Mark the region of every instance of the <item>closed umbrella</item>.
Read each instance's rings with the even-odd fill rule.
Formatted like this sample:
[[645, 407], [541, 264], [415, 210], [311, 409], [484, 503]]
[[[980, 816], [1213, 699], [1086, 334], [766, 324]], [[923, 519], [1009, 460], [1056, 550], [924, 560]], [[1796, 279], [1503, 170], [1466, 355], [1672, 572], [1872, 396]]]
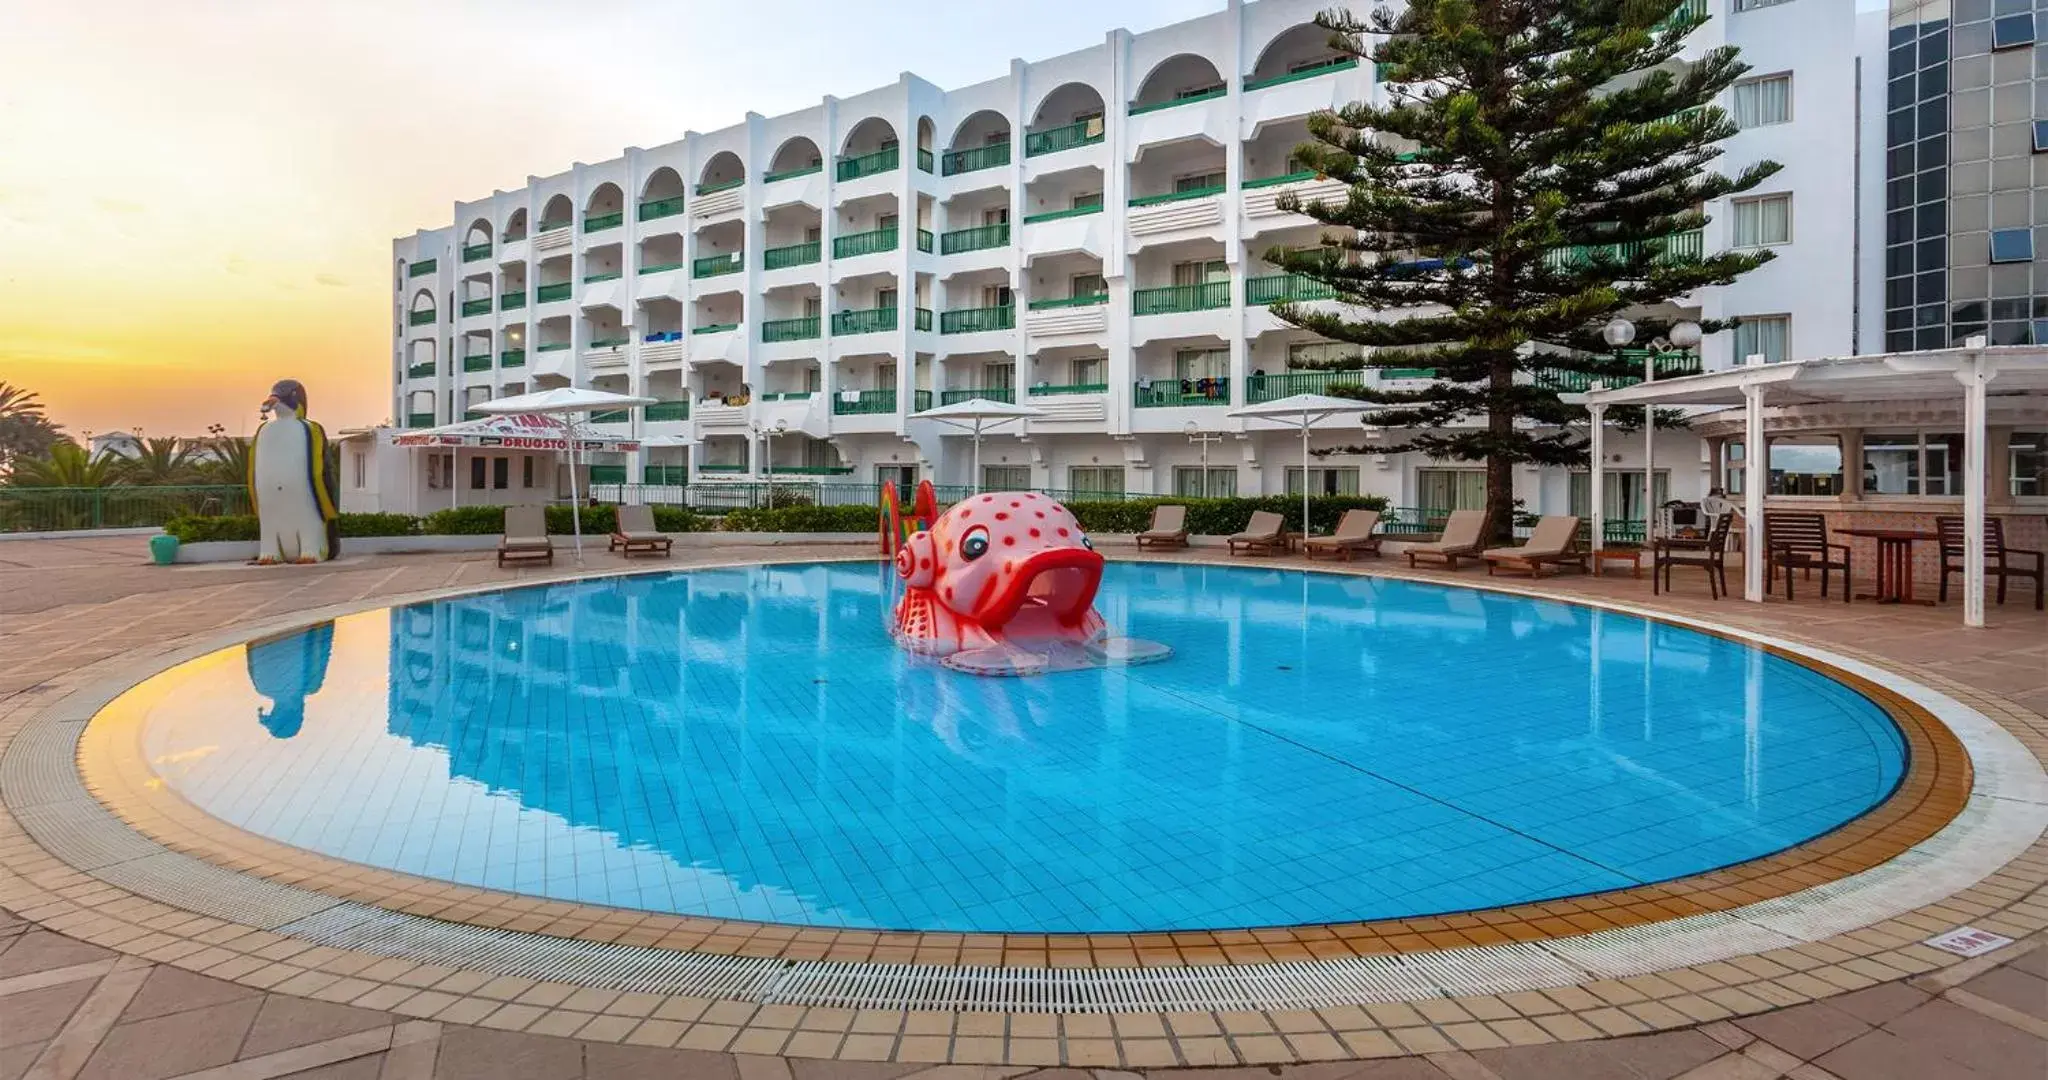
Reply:
[[1317, 394], [1299, 394], [1276, 400], [1255, 404], [1230, 411], [1227, 416], [1249, 420], [1261, 420], [1299, 427], [1301, 435], [1303, 478], [1302, 505], [1303, 514], [1302, 529], [1304, 538], [1309, 534], [1310, 466], [1310, 429], [1315, 422], [1333, 416], [1362, 414], [1380, 408], [1372, 403]]

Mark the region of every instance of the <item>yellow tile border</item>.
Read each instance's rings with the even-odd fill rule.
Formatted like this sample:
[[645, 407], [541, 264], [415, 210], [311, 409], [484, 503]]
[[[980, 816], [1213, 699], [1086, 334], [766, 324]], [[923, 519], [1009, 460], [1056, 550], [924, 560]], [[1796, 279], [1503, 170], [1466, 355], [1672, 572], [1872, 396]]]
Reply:
[[[350, 901], [462, 924], [512, 929], [589, 941], [640, 944], [720, 955], [848, 962], [988, 965], [1016, 968], [1103, 968], [1235, 965], [1437, 951], [1446, 948], [1540, 941], [1730, 910], [1843, 878], [1890, 860], [1941, 830], [1962, 809], [1972, 787], [1970, 759], [1952, 733], [1926, 709], [1869, 680], [1794, 651], [1756, 642], [1725, 629], [1652, 616], [1650, 620], [1756, 647], [1853, 688], [1884, 711], [1907, 741], [1907, 769], [1886, 801], [1826, 834], [1770, 855], [1675, 880], [1580, 896], [1444, 915], [1290, 926], [1169, 932], [1049, 934], [848, 930], [633, 910], [486, 889], [367, 866], [269, 840], [215, 819], [182, 798], [151, 771], [135, 744], [142, 716], [184, 665], [221, 661], [231, 648], [170, 668], [129, 689], [93, 717], [80, 744], [79, 765], [89, 791], [132, 828], [167, 847], [227, 868]], [[1494, 590], [1593, 607], [1584, 600], [1533, 589]], [[1346, 573], [1323, 563], [1287, 568], [1336, 576]], [[365, 606], [366, 611], [420, 601], [402, 595]]]

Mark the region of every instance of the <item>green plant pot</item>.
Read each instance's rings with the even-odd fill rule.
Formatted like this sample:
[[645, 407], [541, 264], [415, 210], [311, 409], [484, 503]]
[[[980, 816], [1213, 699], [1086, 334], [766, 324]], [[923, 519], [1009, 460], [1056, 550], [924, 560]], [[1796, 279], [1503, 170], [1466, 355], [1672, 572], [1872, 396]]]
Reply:
[[175, 536], [167, 534], [160, 534], [149, 538], [149, 546], [152, 559], [156, 565], [169, 565], [174, 562], [180, 545], [179, 539]]

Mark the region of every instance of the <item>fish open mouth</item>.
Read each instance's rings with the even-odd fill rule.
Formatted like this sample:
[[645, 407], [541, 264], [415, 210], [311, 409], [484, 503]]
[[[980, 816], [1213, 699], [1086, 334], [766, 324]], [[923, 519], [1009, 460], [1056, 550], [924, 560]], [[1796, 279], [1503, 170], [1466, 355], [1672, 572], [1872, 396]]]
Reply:
[[1046, 549], [1018, 560], [1014, 572], [1009, 574], [980, 617], [981, 624], [988, 629], [1004, 628], [1010, 635], [1027, 634], [1054, 635], [1081, 625], [1092, 608], [1105, 562], [1100, 554], [1084, 547]]

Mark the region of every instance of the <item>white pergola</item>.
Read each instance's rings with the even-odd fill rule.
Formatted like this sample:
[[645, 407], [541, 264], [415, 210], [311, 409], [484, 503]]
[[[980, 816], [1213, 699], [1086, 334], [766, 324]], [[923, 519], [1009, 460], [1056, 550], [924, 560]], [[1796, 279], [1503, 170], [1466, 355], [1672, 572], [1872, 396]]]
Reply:
[[1590, 504], [1592, 545], [1597, 549], [1603, 542], [1604, 414], [1608, 406], [1738, 406], [1744, 408], [1744, 599], [1761, 603], [1765, 597], [1763, 503], [1768, 482], [1764, 411], [1767, 406], [1818, 404], [1876, 404], [1961, 398], [1963, 408], [1965, 573], [1964, 624], [1976, 628], [1984, 625], [1986, 474], [1986, 421], [1988, 396], [2039, 396], [2048, 407], [2048, 346], [1987, 346], [1975, 338], [1968, 346], [1957, 349], [1767, 363], [1758, 355], [1734, 369], [1604, 390], [1597, 382], [1589, 392], [1565, 398], [1584, 404], [1592, 415]]

